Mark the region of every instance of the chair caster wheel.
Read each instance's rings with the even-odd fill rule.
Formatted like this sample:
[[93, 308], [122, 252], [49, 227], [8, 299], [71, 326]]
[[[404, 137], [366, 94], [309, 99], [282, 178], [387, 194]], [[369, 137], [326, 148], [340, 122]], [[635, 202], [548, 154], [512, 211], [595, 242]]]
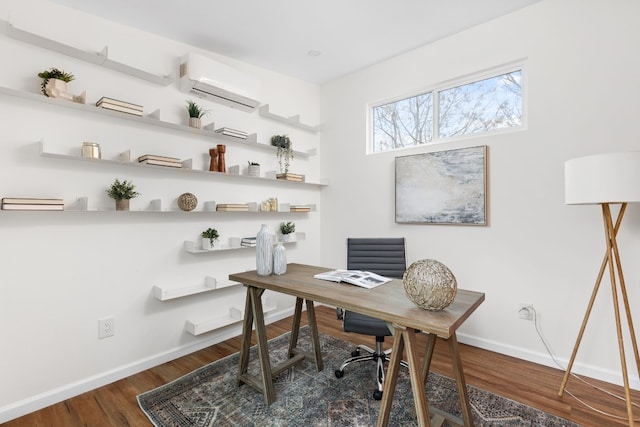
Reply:
[[335, 376], [338, 378], [342, 378], [344, 376], [344, 372], [341, 370], [335, 370]]
[[356, 357], [360, 355], [360, 351], [358, 349], [353, 351], [352, 350], [351, 355], [352, 357]]
[[378, 401], [382, 399], [383, 392], [378, 390], [375, 390], [373, 394], [373, 398]]

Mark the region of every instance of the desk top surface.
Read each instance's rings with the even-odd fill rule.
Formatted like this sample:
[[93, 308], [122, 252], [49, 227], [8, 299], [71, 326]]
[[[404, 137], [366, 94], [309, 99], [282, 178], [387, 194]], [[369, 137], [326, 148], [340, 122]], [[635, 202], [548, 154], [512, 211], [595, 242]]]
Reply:
[[484, 293], [459, 289], [453, 302], [450, 306], [440, 311], [428, 311], [417, 306], [407, 298], [403, 286], [402, 280], [397, 279], [372, 289], [368, 289], [345, 283], [338, 283], [312, 278], [315, 274], [332, 270], [328, 268], [298, 264], [288, 264], [286, 273], [282, 275], [259, 276], [255, 270], [229, 275], [229, 279], [250, 286], [274, 291], [346, 309], [375, 317], [388, 322], [434, 334], [448, 339], [457, 329], [475, 310], [485, 299]]

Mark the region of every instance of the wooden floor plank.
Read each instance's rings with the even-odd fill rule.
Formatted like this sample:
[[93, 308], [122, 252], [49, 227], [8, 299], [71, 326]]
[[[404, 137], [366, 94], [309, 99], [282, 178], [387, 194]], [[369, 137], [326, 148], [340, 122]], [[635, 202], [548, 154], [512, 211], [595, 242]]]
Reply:
[[[567, 388], [589, 404], [594, 405], [616, 415], [618, 419], [607, 417], [585, 407], [567, 394], [562, 398], [557, 396], [563, 375], [562, 371], [466, 345], [459, 344], [467, 385], [474, 386], [568, 419], [588, 427], [627, 426], [625, 402], [597, 392], [591, 387], [571, 378]], [[237, 352], [241, 346], [239, 336], [226, 341], [126, 378], [8, 422], [2, 427], [115, 426], [150, 426], [151, 424], [137, 405], [136, 395], [162, 385], [207, 364]], [[318, 305], [316, 312], [319, 331], [359, 344], [374, 345], [373, 338], [344, 332], [335, 316], [335, 309]], [[438, 340], [431, 365], [432, 371], [452, 377], [452, 372], [448, 347], [445, 342]], [[291, 324], [291, 317], [267, 326], [268, 339], [274, 338], [288, 331]], [[588, 380], [595, 384], [621, 396], [625, 395], [621, 387], [595, 380]], [[426, 337], [419, 334], [419, 348], [424, 348]], [[640, 402], [640, 392], [633, 391], [634, 402]], [[393, 338], [388, 338], [384, 344], [385, 349], [391, 347]], [[251, 343], [255, 345], [255, 335]], [[325, 369], [335, 369], [329, 366]]]

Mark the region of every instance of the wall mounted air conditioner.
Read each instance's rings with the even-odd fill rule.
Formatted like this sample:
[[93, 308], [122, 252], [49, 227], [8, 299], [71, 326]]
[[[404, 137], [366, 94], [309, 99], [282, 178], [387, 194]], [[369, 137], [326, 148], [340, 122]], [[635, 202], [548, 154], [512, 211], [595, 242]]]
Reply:
[[245, 73], [230, 66], [195, 53], [189, 53], [180, 58], [180, 75], [179, 84], [182, 91], [243, 111], [252, 112], [260, 105], [261, 84], [257, 79]]

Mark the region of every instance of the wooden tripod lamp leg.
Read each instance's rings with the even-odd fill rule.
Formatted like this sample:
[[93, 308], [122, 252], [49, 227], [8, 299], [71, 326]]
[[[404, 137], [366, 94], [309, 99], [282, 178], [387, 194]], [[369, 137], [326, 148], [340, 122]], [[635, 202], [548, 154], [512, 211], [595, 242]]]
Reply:
[[[609, 259], [609, 250], [607, 250], [604, 256], [594, 287], [576, 342], [559, 391], [558, 396], [562, 397], [572, 369], [573, 364], [588, 322], [594, 302], [600, 287]], [[616, 235], [620, 227], [626, 208], [626, 202], [621, 207], [620, 211], [618, 215], [614, 229], [614, 235]]]

